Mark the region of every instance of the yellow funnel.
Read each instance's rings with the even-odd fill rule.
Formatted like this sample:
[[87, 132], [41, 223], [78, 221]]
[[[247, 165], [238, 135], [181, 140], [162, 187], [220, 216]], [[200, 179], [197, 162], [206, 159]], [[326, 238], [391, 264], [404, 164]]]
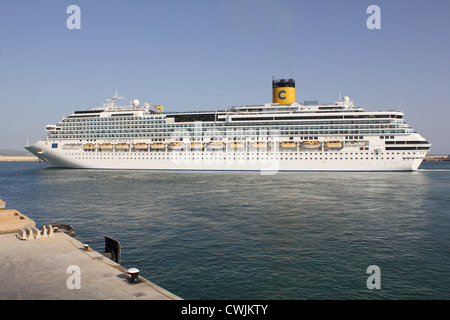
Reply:
[[275, 78], [272, 82], [273, 94], [273, 103], [277, 103], [281, 104], [286, 105], [292, 104], [295, 100], [295, 80], [291, 79], [281, 79], [275, 80]]

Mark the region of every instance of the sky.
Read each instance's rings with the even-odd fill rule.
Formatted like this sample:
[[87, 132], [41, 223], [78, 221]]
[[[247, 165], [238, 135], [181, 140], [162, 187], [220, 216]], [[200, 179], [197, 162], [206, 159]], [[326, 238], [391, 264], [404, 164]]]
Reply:
[[[271, 78], [293, 78], [296, 82], [296, 101], [315, 100], [334, 103], [340, 95], [348, 95], [355, 104], [368, 110], [402, 110], [407, 123], [433, 144], [429, 154], [450, 154], [450, 21], [450, 0], [398, 0], [394, 1], [330, 0], [303, 1], [299, 0], [115, 0], [43, 0], [39, 1], [1, 0], [0, 5], [0, 149], [22, 150], [28, 140], [30, 145], [46, 135], [45, 125], [56, 123], [76, 110], [98, 107], [117, 90], [126, 105], [134, 99], [164, 106], [165, 111], [216, 110], [234, 106], [272, 102]], [[70, 5], [77, 5], [80, 10], [79, 20], [74, 20], [73, 11], [66, 12]], [[373, 11], [366, 12], [371, 4], [379, 7], [379, 17], [374, 21]], [[68, 29], [68, 21], [80, 21], [80, 29]], [[380, 29], [368, 29], [368, 22], [379, 22]]]

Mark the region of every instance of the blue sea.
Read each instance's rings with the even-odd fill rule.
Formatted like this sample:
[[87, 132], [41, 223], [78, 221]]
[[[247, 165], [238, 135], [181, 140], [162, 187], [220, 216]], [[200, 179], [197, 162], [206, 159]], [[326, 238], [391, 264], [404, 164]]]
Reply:
[[[291, 172], [263, 175], [257, 172], [182, 172], [56, 169], [47, 168], [43, 163], [1, 162], [0, 167], [0, 198], [6, 202], [7, 208], [13, 208], [33, 219], [38, 227], [45, 224], [71, 224], [77, 233], [76, 239], [103, 253], [105, 235], [118, 240], [122, 247], [122, 266], [139, 268], [142, 276], [184, 299], [199, 300], [283, 300], [450, 299], [450, 162], [424, 162], [417, 172]], [[368, 279], [372, 276], [368, 266], [378, 266], [376, 282], [380, 288], [369, 288]]]

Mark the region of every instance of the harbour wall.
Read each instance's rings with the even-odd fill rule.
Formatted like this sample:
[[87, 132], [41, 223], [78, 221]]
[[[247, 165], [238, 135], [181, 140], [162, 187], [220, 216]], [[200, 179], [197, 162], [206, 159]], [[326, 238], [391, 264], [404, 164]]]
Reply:
[[5, 201], [0, 199], [0, 255], [1, 259], [0, 268], [0, 300], [158, 300], [181, 300], [181, 298], [140, 276], [137, 268], [126, 268], [120, 264], [120, 242], [105, 236], [105, 252], [101, 253], [94, 250], [74, 238], [76, 234], [69, 225], [45, 225], [40, 229], [36, 228], [35, 222], [15, 209], [5, 209]]
[[450, 161], [450, 156], [448, 155], [427, 155], [426, 157], [425, 155], [424, 161]]
[[35, 156], [31, 155], [12, 156], [6, 155], [0, 155], [0, 162], [40, 162], [41, 160]]

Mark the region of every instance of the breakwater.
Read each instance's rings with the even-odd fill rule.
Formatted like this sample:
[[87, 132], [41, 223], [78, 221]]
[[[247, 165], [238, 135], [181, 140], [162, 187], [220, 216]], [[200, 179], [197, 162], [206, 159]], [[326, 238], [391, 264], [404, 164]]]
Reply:
[[18, 156], [6, 155], [0, 155], [0, 162], [39, 162], [42, 161], [35, 156], [31, 155], [22, 155]]

